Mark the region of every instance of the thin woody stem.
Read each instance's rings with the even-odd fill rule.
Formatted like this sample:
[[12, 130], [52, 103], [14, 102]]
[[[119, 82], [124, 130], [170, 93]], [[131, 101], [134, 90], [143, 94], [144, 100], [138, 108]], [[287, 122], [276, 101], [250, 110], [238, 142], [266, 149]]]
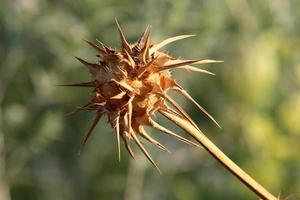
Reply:
[[213, 143], [203, 134], [193, 126], [186, 120], [176, 115], [174, 115], [163, 110], [160, 110], [159, 112], [182, 128], [201, 144], [211, 155], [234, 175], [242, 182], [251, 190], [255, 193], [261, 198], [267, 200], [276, 200], [279, 199], [275, 197], [262, 186], [251, 177], [238, 166], [229, 158]]

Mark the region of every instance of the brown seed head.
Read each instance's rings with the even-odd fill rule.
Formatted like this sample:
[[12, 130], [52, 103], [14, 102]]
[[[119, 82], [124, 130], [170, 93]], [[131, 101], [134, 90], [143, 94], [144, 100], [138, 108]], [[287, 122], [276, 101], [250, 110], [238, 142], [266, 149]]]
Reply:
[[198, 129], [196, 125], [184, 110], [171, 98], [167, 94], [168, 90], [175, 90], [191, 101], [213, 121], [218, 125], [216, 121], [171, 77], [170, 70], [180, 68], [214, 75], [213, 73], [195, 67], [190, 65], [197, 64], [212, 63], [221, 62], [214, 60], [183, 60], [177, 59], [159, 51], [160, 48], [172, 42], [194, 36], [192, 35], [185, 35], [169, 38], [157, 44], [153, 44], [150, 39], [150, 30], [149, 26], [135, 43], [129, 45], [117, 21], [117, 25], [121, 41], [121, 47], [120, 51], [116, 51], [106, 46], [100, 42], [96, 44], [87, 40], [85, 41], [96, 50], [100, 59], [97, 63], [90, 63], [81, 59], [76, 57], [82, 64], [86, 66], [92, 76], [92, 81], [88, 82], [65, 85], [65, 86], [84, 87], [92, 87], [94, 90], [90, 102], [82, 107], [78, 107], [77, 110], [89, 110], [96, 111], [96, 115], [92, 124], [81, 146], [84, 147], [94, 128], [103, 115], [107, 115], [109, 122], [115, 131], [117, 140], [119, 160], [120, 158], [120, 140], [122, 139], [126, 148], [130, 155], [134, 158], [134, 154], [129, 144], [130, 140], [135, 143], [154, 166], [159, 170], [157, 166], [141, 142], [140, 136], [164, 150], [169, 151], [168, 149], [153, 138], [145, 131], [144, 127], [149, 126], [174, 137], [179, 140], [189, 144], [199, 146], [199, 145], [176, 134], [156, 122], [151, 118], [155, 112], [168, 113], [179, 116], [187, 120], [190, 124]]

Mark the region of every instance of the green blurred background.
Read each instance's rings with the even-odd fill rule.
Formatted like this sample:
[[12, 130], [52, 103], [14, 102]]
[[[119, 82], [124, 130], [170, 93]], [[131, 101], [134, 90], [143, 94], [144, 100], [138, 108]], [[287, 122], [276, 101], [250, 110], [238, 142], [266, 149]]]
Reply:
[[82, 65], [73, 58], [74, 55], [94, 61], [96, 53], [83, 42], [83, 38], [97, 39], [118, 49], [119, 40], [114, 19], [117, 17], [129, 41], [134, 41], [149, 23], [153, 26], [152, 38], [155, 43], [169, 37], [182, 34], [197, 34], [197, 36], [168, 46], [165, 50], [172, 55], [184, 58], [207, 58], [224, 60], [224, 63], [204, 66], [218, 75], [214, 77], [182, 71], [173, 73], [195, 99], [211, 113], [221, 123], [222, 129], [218, 129], [192, 105], [181, 98], [175, 97], [183, 105], [204, 132], [227, 154], [240, 166], [275, 195], [296, 199], [300, 197], [300, 48], [300, 0], [256, 0], [252, 1], [240, 0], [186, 0], [143, 0], [89, 0], [85, 1], [75, 0], [0, 0], [0, 176], [0, 200], [42, 199], [47, 200], [120, 199], [131, 200], [174, 199], [178, 200], [201, 199], [258, 199], [203, 150], [188, 146], [153, 131], [156, 136], [173, 151], [170, 155], [158, 150], [154, 146], [146, 145], [163, 172], [162, 176], [140, 155], [136, 161], [132, 161], [123, 148], [121, 163], [117, 161], [116, 143], [110, 127], [106, 124], [106, 120], [101, 120], [82, 155], [77, 156], [81, 141], [91, 122], [93, 114], [84, 112], [69, 116], [65, 115], [76, 106], [84, 104], [89, 100], [90, 89], [64, 88], [55, 85], [89, 80], [89, 75]]

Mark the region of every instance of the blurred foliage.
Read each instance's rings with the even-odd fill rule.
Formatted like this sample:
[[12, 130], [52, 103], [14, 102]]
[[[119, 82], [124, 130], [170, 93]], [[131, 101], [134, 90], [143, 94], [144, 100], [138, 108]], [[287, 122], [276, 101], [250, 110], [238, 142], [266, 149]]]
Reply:
[[149, 199], [257, 199], [254, 195], [211, 158], [205, 151], [188, 146], [163, 136], [158, 136], [173, 152], [169, 155], [160, 152], [153, 146], [148, 147], [164, 173], [161, 177], [151, 165], [142, 157], [132, 162], [123, 149], [121, 163], [117, 161], [115, 140], [111, 129], [104, 120], [98, 125], [89, 143], [81, 156], [77, 156], [81, 141], [92, 119], [92, 113], [81, 113], [70, 116], [65, 115], [75, 106], [84, 104], [89, 98], [89, 90], [66, 88], [55, 86], [59, 84], [89, 80], [89, 75], [81, 65], [71, 56], [75, 55], [95, 61], [95, 52], [82, 41], [83, 38], [98, 39], [111, 46], [117, 48], [119, 43], [114, 18], [117, 17], [130, 41], [134, 41], [149, 23], [153, 28], [153, 41], [157, 42], [165, 38], [182, 34], [197, 34], [197, 36], [168, 46], [167, 51], [173, 55], [185, 58], [210, 58], [224, 60], [224, 63], [204, 67], [216, 72], [217, 76], [213, 77], [186, 72], [174, 73], [185, 87], [223, 126], [221, 130], [214, 126], [193, 106], [181, 100], [187, 110], [207, 135], [237, 163], [259, 182], [275, 194], [296, 199], [300, 197], [300, 89], [300, 0], [265, 0], [261, 1], [231, 0], [222, 1], [218, 0], [165, 0], [123, 0], [89, 0], [85, 1], [73, 0], [50, 1], [42, 0], [0, 0], [0, 136], [1, 153], [0, 164], [3, 176], [0, 182], [0, 199], [5, 200], [5, 188], [9, 186], [11, 199], [75, 199], [125, 199], [130, 200]]

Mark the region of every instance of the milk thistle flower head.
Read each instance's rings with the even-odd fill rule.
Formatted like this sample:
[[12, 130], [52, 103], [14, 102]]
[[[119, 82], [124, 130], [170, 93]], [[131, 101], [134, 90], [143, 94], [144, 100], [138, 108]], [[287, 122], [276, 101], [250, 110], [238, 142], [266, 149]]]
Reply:
[[[103, 115], [106, 115], [110, 124], [114, 130], [116, 137], [118, 152], [118, 157], [120, 161], [120, 144], [122, 140], [128, 152], [132, 158], [136, 158], [130, 146], [131, 143], [135, 143], [142, 152], [153, 165], [160, 171], [158, 167], [142, 143], [140, 138], [143, 138], [163, 150], [169, 151], [166, 147], [159, 142], [146, 132], [145, 126], [151, 127], [171, 136], [183, 142], [196, 146], [201, 146], [244, 184], [261, 198], [264, 199], [276, 200], [276, 198], [239, 167], [205, 136], [181, 106], [172, 98], [168, 95], [168, 91], [173, 90], [177, 92], [193, 103], [209, 118], [218, 126], [220, 126], [213, 117], [190, 96], [176, 81], [171, 75], [171, 71], [175, 69], [183, 69], [213, 75], [215, 74], [192, 65], [198, 64], [215, 63], [223, 61], [211, 60], [184, 60], [173, 57], [158, 50], [166, 45], [175, 41], [187, 38], [194, 35], [183, 35], [170, 38], [156, 44], [152, 43], [150, 37], [150, 29], [149, 25], [136, 42], [132, 44], [128, 43], [116, 19], [116, 21], [121, 43], [121, 47], [119, 51], [114, 50], [99, 42], [96, 44], [90, 41], [84, 40], [97, 51], [99, 59], [98, 63], [90, 63], [80, 58], [76, 57], [88, 70], [92, 77], [92, 81], [63, 85], [74, 87], [88, 87], [93, 88], [90, 102], [83, 106], [75, 108], [75, 111], [84, 110], [94, 111], [95, 115], [94, 119], [81, 145], [81, 151], [87, 142], [93, 130]], [[164, 127], [154, 120], [152, 116], [159, 112], [184, 130], [195, 139], [196, 143], [181, 136]]]
[[90, 102], [83, 106], [77, 108], [76, 110], [86, 110], [95, 111], [95, 117], [83, 141], [81, 150], [87, 142], [94, 128], [102, 116], [106, 115], [110, 124], [114, 130], [116, 137], [118, 152], [118, 156], [120, 161], [120, 140], [122, 140], [128, 152], [132, 158], [136, 158], [130, 146], [130, 141], [134, 142], [153, 165], [160, 170], [140, 140], [141, 137], [154, 144], [162, 150], [169, 151], [167, 148], [147, 133], [144, 127], [147, 126], [158, 130], [188, 144], [198, 146], [200, 145], [183, 137], [162, 126], [153, 119], [153, 115], [158, 112], [164, 115], [175, 115], [186, 120], [193, 126], [198, 129], [198, 127], [180, 105], [168, 95], [168, 91], [172, 90], [176, 91], [192, 102], [214, 122], [219, 126], [215, 119], [188, 94], [175, 80], [171, 74], [171, 70], [178, 69], [184, 69], [214, 75], [209, 71], [192, 66], [196, 64], [215, 63], [221, 61], [211, 60], [181, 60], [159, 51], [164, 46], [175, 41], [190, 37], [195, 35], [183, 35], [169, 38], [157, 44], [152, 43], [150, 37], [151, 28], [148, 26], [136, 42], [132, 44], [128, 43], [120, 26], [116, 20], [121, 42], [121, 49], [118, 51], [112, 49], [100, 42], [96, 44], [90, 41], [84, 40], [97, 51], [99, 59], [98, 63], [90, 63], [80, 58], [76, 57], [88, 70], [92, 77], [92, 81], [65, 85], [65, 86], [82, 87], [92, 87], [93, 91]]

